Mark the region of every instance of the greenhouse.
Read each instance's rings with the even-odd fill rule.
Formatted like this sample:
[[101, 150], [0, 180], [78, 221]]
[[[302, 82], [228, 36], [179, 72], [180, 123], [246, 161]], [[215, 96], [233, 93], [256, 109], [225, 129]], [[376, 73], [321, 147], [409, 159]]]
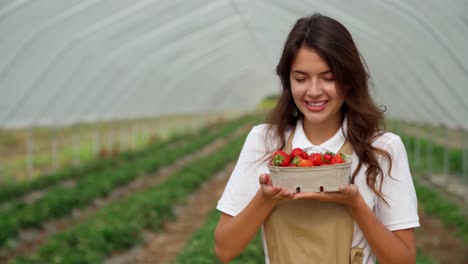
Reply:
[[[370, 93], [385, 116], [384, 129], [399, 136], [404, 146], [415, 189], [420, 226], [414, 229], [417, 264], [468, 263], [468, 31], [468, 2], [460, 0], [438, 1], [253, 0], [95, 0], [73, 1], [49, 0], [1, 0], [0, 8], [0, 104], [0, 263], [220, 263], [215, 252], [214, 232], [220, 215], [217, 205], [253, 128], [265, 122], [281, 97], [282, 85], [277, 70], [288, 35], [299, 18], [319, 13], [337, 20], [349, 30], [370, 75], [368, 82]], [[265, 233], [260, 232], [231, 263], [265, 263]]]

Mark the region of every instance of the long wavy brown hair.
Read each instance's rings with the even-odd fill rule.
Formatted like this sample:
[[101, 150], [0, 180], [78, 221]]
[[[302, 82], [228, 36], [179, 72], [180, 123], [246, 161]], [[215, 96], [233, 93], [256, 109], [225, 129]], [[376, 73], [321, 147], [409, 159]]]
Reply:
[[[370, 78], [365, 61], [360, 54], [348, 30], [339, 22], [329, 17], [317, 14], [298, 19], [287, 38], [279, 63], [276, 68], [276, 72], [282, 83], [282, 92], [276, 105], [267, 117], [267, 122], [270, 126], [267, 134], [273, 133], [280, 144], [278, 148], [285, 148], [285, 132], [295, 126], [297, 122], [303, 118], [302, 112], [298, 111], [292, 96], [290, 78], [291, 65], [301, 47], [306, 47], [317, 52], [328, 65], [334, 77], [339, 94], [345, 99], [342, 108], [342, 117], [347, 116], [347, 140], [353, 145], [353, 150], [359, 158], [358, 165], [352, 176], [352, 184], [363, 164], [367, 165], [366, 174], [366, 183], [380, 199], [385, 200], [381, 192], [383, 173], [378, 161], [379, 154], [389, 161], [389, 175], [392, 162], [390, 154], [385, 150], [371, 146], [372, 142], [384, 132], [384, 110], [377, 106], [370, 95], [368, 85]], [[377, 177], [380, 177], [380, 185], [376, 187]]]

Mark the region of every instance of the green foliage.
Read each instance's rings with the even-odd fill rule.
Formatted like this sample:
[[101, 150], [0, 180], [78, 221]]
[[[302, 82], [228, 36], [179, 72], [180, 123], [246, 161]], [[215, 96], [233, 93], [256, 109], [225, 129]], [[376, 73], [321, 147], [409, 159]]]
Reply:
[[430, 258], [425, 255], [423, 251], [419, 248], [417, 250], [417, 255], [416, 264], [437, 264], [437, 262], [436, 262]]
[[160, 184], [121, 200], [115, 202], [103, 208], [95, 215], [83, 223], [51, 237], [47, 243], [31, 256], [18, 258], [12, 263], [50, 263], [50, 260], [60, 260], [52, 263], [65, 263], [69, 264], [80, 263], [100, 263], [113, 251], [127, 249], [141, 240], [142, 231], [146, 229], [157, 231], [161, 229], [164, 222], [174, 219], [173, 207], [184, 200], [187, 196], [229, 162], [234, 161], [238, 154], [245, 139], [245, 133], [231, 141], [215, 154], [209, 154], [193, 161]]
[[[176, 264], [195, 263], [220, 263], [214, 253], [214, 241], [213, 237], [215, 228], [220, 215], [220, 211], [213, 210], [210, 214], [202, 227], [194, 233], [192, 237], [187, 243], [183, 251], [176, 259]], [[264, 262], [264, 255], [260, 233], [258, 233], [254, 239], [240, 255], [230, 263], [245, 264], [255, 264]]]
[[[422, 172], [427, 172], [428, 168], [432, 168], [432, 171], [436, 173], [441, 173], [444, 169], [445, 152], [448, 151], [448, 173], [459, 176], [463, 175], [463, 150], [449, 148], [435, 143], [427, 139], [419, 138], [414, 136], [400, 135], [407, 151], [410, 164], [414, 170]], [[417, 165], [414, 152], [416, 144], [419, 144], [420, 151], [420, 155], [418, 156], [419, 162]], [[432, 152], [432, 156], [428, 153]]]
[[271, 110], [276, 104], [278, 100], [279, 96], [278, 94], [271, 94], [273, 95], [269, 95], [262, 99], [262, 101], [258, 104], [257, 108], [261, 109], [262, 110]]
[[[147, 173], [155, 171], [162, 166], [170, 164], [183, 156], [196, 151], [202, 147], [207, 145], [217, 139], [227, 136], [250, 120], [251, 116], [228, 123], [220, 129], [216, 129], [213, 131], [202, 131], [198, 134], [189, 137], [176, 147], [171, 144], [157, 144], [139, 152], [125, 155], [125, 161], [121, 160], [110, 167], [107, 167], [100, 171], [93, 173], [89, 173], [78, 178], [74, 187], [64, 187], [58, 186], [49, 190], [44, 196], [30, 204], [26, 204], [23, 202], [17, 202], [7, 209], [0, 211], [0, 218], [6, 224], [2, 227], [2, 232], [0, 236], [0, 246], [7, 244], [9, 239], [14, 238], [18, 233], [21, 228], [30, 227], [39, 227], [45, 221], [49, 219], [63, 216], [69, 213], [75, 208], [79, 208], [85, 206], [94, 199], [108, 195], [113, 189]], [[188, 184], [190, 181], [181, 184]]]
[[449, 201], [445, 198], [439, 193], [424, 185], [418, 181], [415, 176], [414, 181], [420, 207], [426, 214], [435, 216], [440, 219], [448, 227], [453, 227], [457, 230], [457, 234], [468, 244], [468, 216], [455, 204]]
[[[427, 173], [428, 168], [432, 168], [432, 173], [440, 173], [444, 172], [444, 163], [446, 152], [448, 155], [448, 172], [452, 175], [463, 175], [463, 150], [447, 148], [444, 146], [436, 144], [428, 140], [412, 136], [401, 136], [407, 150], [409, 161], [413, 171], [417, 175]], [[438, 217], [448, 227], [453, 227], [457, 230], [457, 234], [465, 241], [468, 241], [468, 217], [457, 205], [451, 202], [436, 191], [426, 186], [417, 180], [417, 177], [414, 177], [415, 186], [417, 193], [420, 206], [424, 213]], [[419, 147], [421, 155], [418, 156], [418, 163], [416, 162], [414, 150], [417, 143]], [[432, 157], [428, 154], [432, 152]]]
[[15, 199], [20, 196], [32, 191], [42, 189], [68, 179], [73, 179], [101, 169], [113, 166], [116, 164], [116, 160], [108, 159], [100, 159], [98, 160], [91, 160], [85, 163], [80, 166], [74, 167], [68, 167], [49, 174], [43, 175], [31, 181], [25, 182], [11, 182], [0, 186], [0, 203], [9, 201]]
[[[148, 145], [141, 149], [134, 151], [126, 151], [121, 153], [117, 156], [112, 158], [105, 158], [89, 160], [88, 157], [84, 157], [82, 153], [90, 152], [90, 146], [84, 146], [87, 150], [79, 151], [81, 156], [80, 160], [87, 160], [79, 166], [69, 166], [54, 172], [39, 176], [31, 181], [20, 182], [14, 181], [4, 183], [0, 185], [0, 203], [2, 203], [13, 200], [31, 191], [43, 189], [56, 184], [62, 181], [72, 179], [76, 179], [85, 175], [116, 166], [116, 164], [124, 162], [141, 157], [141, 155], [152, 153], [156, 150], [167, 147], [172, 144], [187, 142], [193, 137], [207, 133], [211, 133], [225, 129], [235, 129], [243, 124], [254, 121], [258, 118], [254, 115], [249, 115], [227, 122], [221, 122], [214, 126], [210, 126], [197, 131], [181, 133], [177, 133], [164, 142], [156, 142]], [[25, 162], [24, 160], [17, 165], [21, 168], [25, 168]], [[41, 158], [36, 157], [35, 162]], [[70, 152], [69, 156], [75, 155]], [[50, 161], [45, 162], [50, 164]]]

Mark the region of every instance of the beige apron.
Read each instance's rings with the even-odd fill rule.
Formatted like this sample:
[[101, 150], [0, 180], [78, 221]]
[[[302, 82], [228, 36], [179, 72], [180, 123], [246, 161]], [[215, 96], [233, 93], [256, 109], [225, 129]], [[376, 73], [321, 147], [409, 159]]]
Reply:
[[[265, 237], [267, 245], [269, 259], [271, 264], [301, 264], [305, 263], [322, 264], [361, 264], [363, 260], [362, 248], [357, 248], [351, 249], [351, 245], [353, 237], [354, 221], [351, 215], [345, 207], [339, 204], [305, 199], [288, 201], [281, 201], [275, 208], [267, 219], [264, 224]], [[339, 151], [348, 155], [352, 155], [352, 147], [350, 143], [346, 141]], [[288, 139], [284, 150], [288, 153], [291, 151], [292, 141], [294, 134], [294, 129]]]

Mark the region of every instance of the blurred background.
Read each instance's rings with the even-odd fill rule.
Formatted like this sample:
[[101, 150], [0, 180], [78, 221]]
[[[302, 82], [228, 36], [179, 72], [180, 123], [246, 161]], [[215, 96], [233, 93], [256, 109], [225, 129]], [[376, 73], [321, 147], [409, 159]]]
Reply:
[[[213, 255], [212, 233], [218, 214], [213, 210], [247, 133], [252, 126], [263, 122], [266, 113], [275, 103], [281, 87], [275, 70], [286, 36], [299, 17], [317, 12], [337, 19], [349, 29], [369, 67], [372, 79], [372, 92], [378, 104], [387, 106], [386, 129], [400, 135], [406, 146], [418, 195], [422, 227], [417, 230], [418, 263], [468, 263], [468, 50], [468, 2], [464, 0], [353, 1], [275, 0], [0, 0], [0, 199], [0, 263], [217, 263]], [[257, 237], [236, 263], [262, 263], [263, 254]]]

